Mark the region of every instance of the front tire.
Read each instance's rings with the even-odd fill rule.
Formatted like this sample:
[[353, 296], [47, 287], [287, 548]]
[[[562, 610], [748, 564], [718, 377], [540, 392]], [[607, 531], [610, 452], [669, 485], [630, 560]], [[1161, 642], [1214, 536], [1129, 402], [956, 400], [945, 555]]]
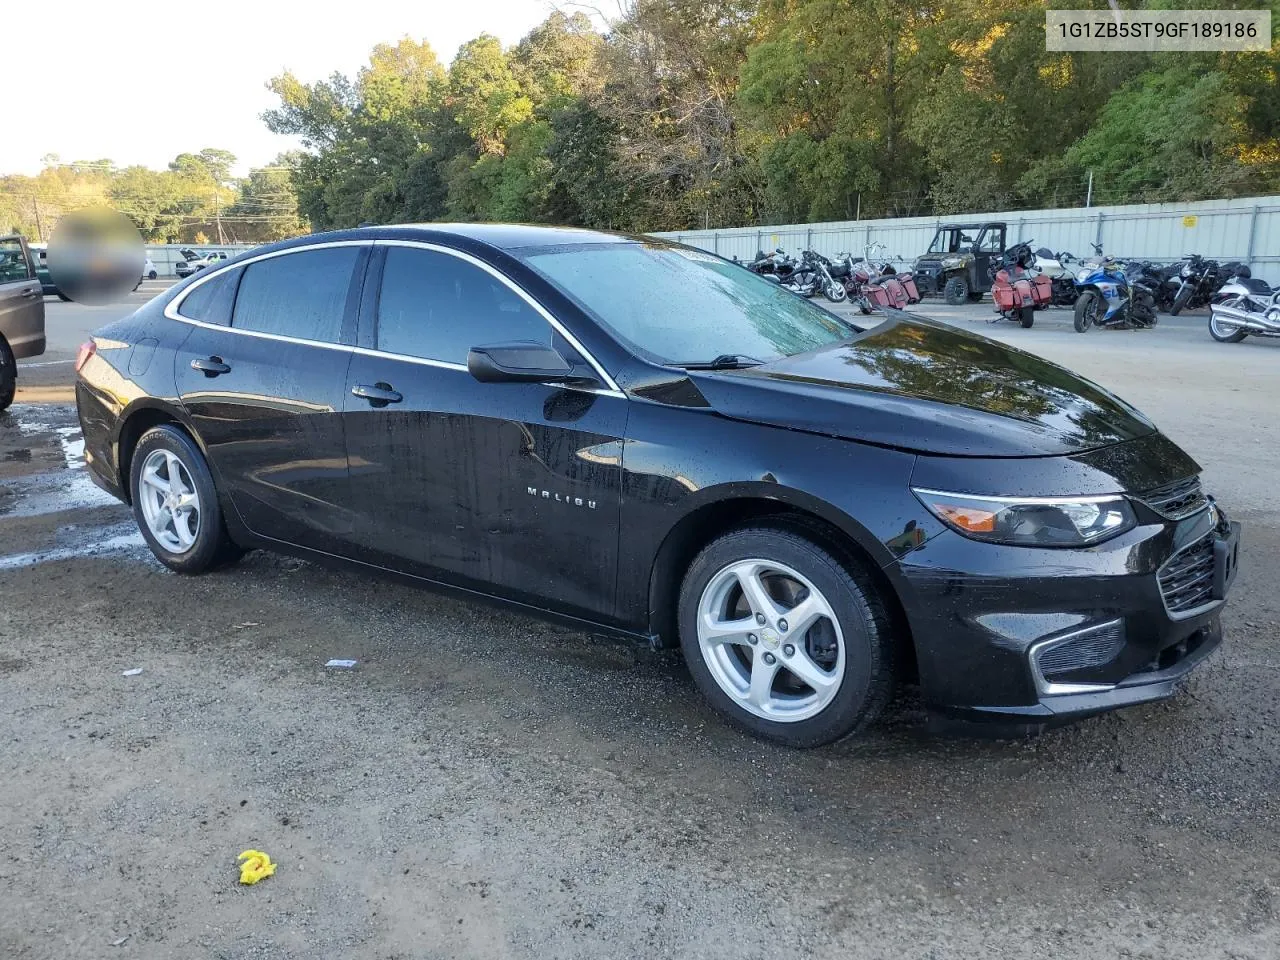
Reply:
[[828, 300], [835, 303], [844, 302], [847, 298], [848, 294], [843, 284], [834, 281], [827, 286], [825, 291], [825, 295]]
[[961, 305], [968, 302], [970, 292], [967, 280], [961, 276], [955, 276], [948, 279], [944, 285], [943, 292], [946, 302], [951, 305]]
[[243, 553], [231, 540], [227, 532], [211, 473], [199, 449], [186, 433], [172, 425], [161, 425], [146, 431], [133, 450], [130, 471], [130, 491], [135, 519], [148, 545], [157, 558], [172, 570], [186, 574], [199, 574], [239, 558]]
[[1096, 322], [1096, 315], [1099, 310], [1099, 296], [1097, 292], [1092, 290], [1085, 290], [1078, 296], [1074, 310], [1074, 327], [1077, 332], [1084, 333]]
[[1188, 303], [1192, 297], [1193, 289], [1189, 284], [1181, 288], [1175, 298], [1169, 311], [1172, 316], [1177, 316]]
[[702, 550], [685, 576], [679, 598], [679, 629], [682, 648], [693, 679], [714, 710], [734, 725], [754, 735], [793, 747], [815, 747], [843, 738], [872, 722], [889, 698], [892, 687], [892, 634], [889, 618], [876, 588], [860, 569], [846, 567], [826, 551], [794, 532], [766, 527], [753, 527], [725, 534]]
[[12, 403], [15, 397], [17, 376], [16, 360], [10, 347], [6, 340], [0, 335], [0, 412], [6, 410]]

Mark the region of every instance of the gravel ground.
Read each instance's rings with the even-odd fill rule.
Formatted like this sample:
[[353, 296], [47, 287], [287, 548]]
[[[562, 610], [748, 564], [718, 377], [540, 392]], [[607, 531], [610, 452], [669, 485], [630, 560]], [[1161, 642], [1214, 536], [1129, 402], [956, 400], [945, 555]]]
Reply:
[[[791, 752], [728, 731], [703, 707], [679, 659], [409, 588], [256, 552], [234, 569], [191, 580], [168, 573], [141, 550], [126, 510], [98, 493], [83, 475], [64, 352], [72, 351], [84, 308], [50, 303], [51, 366], [24, 365], [19, 400], [0, 427], [0, 958], [715, 957], [965, 958], [1018, 957], [1272, 958], [1280, 956], [1280, 600], [1263, 582], [1280, 545], [1279, 453], [1273, 411], [1280, 400], [1280, 343], [1213, 344], [1196, 315], [1149, 331], [1071, 333], [1066, 312], [1043, 313], [1032, 330], [983, 323], [990, 306], [928, 310], [1063, 362], [1139, 404], [1205, 465], [1206, 484], [1245, 526], [1244, 564], [1224, 619], [1229, 640], [1171, 702], [1099, 718], [1027, 741], [993, 742], [926, 737], [910, 690], [868, 736], [812, 752]], [[251, 846], [271, 853], [280, 869], [256, 887], [238, 886], [235, 856]], [[325, 670], [330, 656], [359, 659], [355, 671]]]

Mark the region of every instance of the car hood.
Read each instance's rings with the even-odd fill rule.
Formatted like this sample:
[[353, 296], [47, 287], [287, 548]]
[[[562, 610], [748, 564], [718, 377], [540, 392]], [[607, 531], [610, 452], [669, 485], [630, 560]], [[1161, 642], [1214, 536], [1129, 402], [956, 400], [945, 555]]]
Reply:
[[755, 367], [689, 373], [706, 400], [722, 416], [925, 453], [959, 456], [1018, 457], [1075, 454], [1156, 433], [1154, 425], [1135, 409], [1102, 388], [1051, 362], [989, 339], [897, 311], [888, 321], [849, 341]]

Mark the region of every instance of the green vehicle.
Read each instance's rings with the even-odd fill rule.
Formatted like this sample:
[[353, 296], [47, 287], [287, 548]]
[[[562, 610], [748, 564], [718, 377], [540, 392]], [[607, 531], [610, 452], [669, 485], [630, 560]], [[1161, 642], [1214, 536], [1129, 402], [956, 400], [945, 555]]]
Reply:
[[915, 259], [914, 272], [919, 292], [923, 295], [943, 295], [949, 304], [957, 305], [967, 302], [978, 302], [991, 287], [990, 266], [1003, 255], [1006, 247], [1007, 224], [1001, 222], [948, 224], [939, 227], [926, 253]]
[[29, 247], [34, 266], [44, 295], [55, 295], [65, 301], [70, 299], [59, 291], [50, 274], [47, 261], [47, 243], [31, 243]]

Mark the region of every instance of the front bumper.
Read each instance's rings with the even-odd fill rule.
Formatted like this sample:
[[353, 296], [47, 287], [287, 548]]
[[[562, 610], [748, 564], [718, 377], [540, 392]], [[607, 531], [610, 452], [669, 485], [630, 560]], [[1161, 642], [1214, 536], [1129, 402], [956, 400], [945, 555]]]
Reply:
[[[1044, 550], [979, 543], [947, 530], [897, 563], [911, 595], [904, 604], [914, 635], [922, 691], [934, 728], [981, 725], [998, 734], [1035, 732], [1049, 726], [1172, 696], [1180, 682], [1222, 642], [1221, 612], [1231, 580], [1221, 575], [1223, 561], [1217, 560], [1211, 592], [1180, 609], [1174, 590], [1183, 589], [1173, 562], [1193, 549], [1212, 546], [1210, 557], [1238, 543], [1239, 525], [1230, 523], [1215, 506], [1178, 522], [1147, 523], [1109, 542], [1077, 550]], [[1049, 658], [1044, 654], [1056, 647], [1069, 655]]]
[[913, 273], [917, 286], [918, 292], [922, 295], [941, 294], [945, 275], [940, 262], [917, 262], [913, 266]]

